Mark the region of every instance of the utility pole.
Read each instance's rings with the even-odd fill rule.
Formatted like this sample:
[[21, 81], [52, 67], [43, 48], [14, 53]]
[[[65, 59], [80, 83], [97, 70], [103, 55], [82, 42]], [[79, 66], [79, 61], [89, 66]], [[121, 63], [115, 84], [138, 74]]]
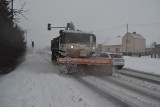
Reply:
[[128, 48], [127, 50], [128, 46], [127, 47], [128, 39], [128, 35], [127, 33], [126, 40], [126, 55], [128, 55]]
[[128, 55], [128, 45], [127, 47], [128, 43], [128, 22], [127, 25], [127, 29], [126, 42], [126, 55]]
[[48, 29], [50, 32], [51, 28], [67, 28], [65, 27], [51, 27], [51, 24], [49, 22], [48, 25], [47, 29]]
[[127, 34], [128, 32], [128, 22], [127, 24]]
[[11, 0], [11, 8], [12, 18], [12, 22], [13, 20], [13, 0]]

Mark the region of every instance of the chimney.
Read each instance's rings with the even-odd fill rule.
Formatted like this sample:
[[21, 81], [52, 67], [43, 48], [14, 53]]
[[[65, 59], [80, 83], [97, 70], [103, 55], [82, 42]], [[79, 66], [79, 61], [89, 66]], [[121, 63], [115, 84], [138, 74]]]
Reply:
[[136, 34], [136, 32], [133, 32], [133, 34]]

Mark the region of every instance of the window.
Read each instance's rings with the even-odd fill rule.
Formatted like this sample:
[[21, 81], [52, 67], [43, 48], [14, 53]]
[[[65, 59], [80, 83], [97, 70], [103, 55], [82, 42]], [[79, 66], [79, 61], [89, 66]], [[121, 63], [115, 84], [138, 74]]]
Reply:
[[123, 57], [119, 54], [111, 54], [109, 55], [113, 58], [121, 58]]
[[99, 57], [103, 57], [108, 58], [108, 54], [104, 53], [103, 53], [99, 55]]
[[120, 48], [115, 48], [116, 53], [117, 52], [120, 52]]
[[106, 48], [106, 51], [110, 51], [110, 48]]
[[[65, 37], [63, 38], [65, 38], [67, 43], [91, 43], [89, 42], [95, 43], [96, 42], [96, 38], [95, 35], [91, 34], [81, 33], [66, 33]], [[92, 36], [92, 40], [91, 38]], [[93, 41], [90, 41], [91, 40]]]

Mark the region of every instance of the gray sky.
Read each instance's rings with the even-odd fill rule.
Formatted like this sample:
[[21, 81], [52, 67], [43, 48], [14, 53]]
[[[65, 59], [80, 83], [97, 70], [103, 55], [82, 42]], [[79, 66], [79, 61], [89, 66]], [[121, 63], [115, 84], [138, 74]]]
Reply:
[[118, 35], [123, 36], [127, 32], [126, 28], [126, 24], [129, 23], [129, 32], [136, 32], [143, 35], [146, 39], [147, 44], [151, 44], [151, 42], [155, 41], [160, 43], [160, 0], [14, 0], [15, 3], [14, 6], [16, 9], [20, 7], [20, 3], [26, 2], [25, 10], [29, 9], [28, 13], [25, 14], [30, 21], [23, 19], [22, 18], [19, 24], [23, 29], [28, 30], [27, 38], [30, 45], [31, 39], [35, 41], [35, 45], [39, 47], [45, 47], [50, 44], [51, 38], [58, 36], [59, 29], [52, 29], [51, 31], [47, 31], [47, 23], [51, 23], [53, 27], [54, 26], [66, 26], [66, 23], [72, 21], [75, 25], [76, 29], [79, 29], [85, 31], [93, 32], [97, 37], [97, 43], [101, 43], [111, 37], [117, 37]]

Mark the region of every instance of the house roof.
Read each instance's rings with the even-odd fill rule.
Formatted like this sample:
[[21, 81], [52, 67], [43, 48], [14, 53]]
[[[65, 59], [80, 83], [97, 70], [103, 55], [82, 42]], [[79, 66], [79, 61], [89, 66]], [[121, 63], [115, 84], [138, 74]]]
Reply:
[[156, 41], [156, 44], [160, 44], [160, 41]]
[[103, 43], [103, 45], [121, 45], [122, 43], [122, 37], [118, 36], [115, 37], [115, 36], [111, 37], [108, 37]]
[[129, 36], [130, 34], [133, 38], [142, 39], [146, 39], [140, 34], [136, 34], [136, 32], [130, 33], [128, 31]]

